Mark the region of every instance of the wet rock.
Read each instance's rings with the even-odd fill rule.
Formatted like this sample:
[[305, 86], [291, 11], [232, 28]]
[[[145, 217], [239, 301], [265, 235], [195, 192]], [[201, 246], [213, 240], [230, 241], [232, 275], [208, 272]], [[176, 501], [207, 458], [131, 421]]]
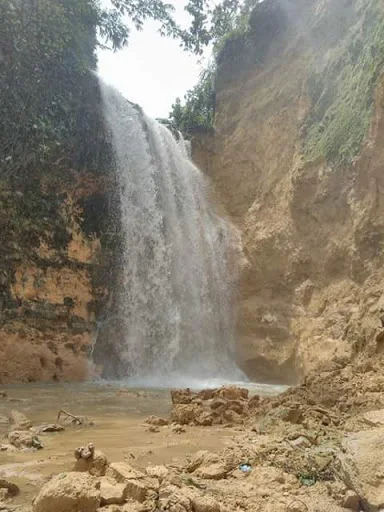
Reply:
[[62, 425], [56, 424], [43, 424], [43, 425], [35, 427], [34, 430], [36, 434], [47, 433], [61, 432], [65, 430], [65, 429]]
[[107, 478], [103, 477], [100, 480], [100, 489], [101, 505], [111, 505], [115, 504], [117, 505], [125, 503], [126, 489], [126, 485], [113, 482]]
[[164, 426], [168, 425], [169, 421], [165, 419], [160, 417], [155, 416], [151, 415], [153, 416], [148, 417], [145, 422], [146, 423], [150, 425], [159, 426]]
[[169, 472], [169, 470], [163, 465], [160, 465], [156, 466], [150, 466], [146, 468], [146, 473], [149, 477], [156, 478], [160, 481], [160, 483], [168, 476]]
[[245, 399], [247, 400], [249, 396], [249, 390], [247, 389], [234, 386], [225, 386], [215, 391], [214, 396], [229, 400]]
[[201, 406], [197, 404], [178, 404], [173, 406], [172, 413], [172, 421], [182, 425], [191, 424], [202, 414], [203, 410]]
[[100, 505], [100, 484], [98, 480], [85, 473], [61, 473], [53, 478], [43, 486], [33, 503], [33, 512], [95, 512]]
[[3, 478], [0, 478], [0, 489], [2, 489], [6, 490], [6, 497], [13, 497], [18, 495], [19, 493], [19, 488], [16, 484], [12, 483], [7, 480]]
[[90, 458], [85, 459], [83, 458], [78, 458], [74, 466], [73, 471], [83, 472], [87, 472], [94, 476], [104, 476], [108, 468], [109, 463], [107, 457], [101, 451], [95, 450]]
[[219, 504], [214, 498], [207, 496], [196, 496], [191, 499], [192, 507], [193, 512], [220, 512], [221, 509]]
[[189, 404], [191, 403], [194, 396], [194, 395], [189, 388], [185, 388], [187, 389], [175, 389], [171, 390], [171, 395], [172, 403], [175, 404]]
[[43, 445], [40, 439], [36, 435], [31, 432], [27, 431], [20, 431], [16, 430], [8, 433], [8, 439], [11, 445], [17, 448], [27, 448], [42, 449]]
[[18, 411], [14, 410], [12, 410], [10, 414], [10, 421], [12, 425], [12, 427], [16, 430], [27, 430], [32, 427], [32, 422], [22, 413]]
[[341, 465], [340, 474], [346, 486], [357, 494], [361, 498], [362, 506], [367, 512], [375, 512], [384, 507], [384, 429], [376, 429], [369, 431], [364, 431], [348, 435], [342, 444], [343, 452], [338, 455]]

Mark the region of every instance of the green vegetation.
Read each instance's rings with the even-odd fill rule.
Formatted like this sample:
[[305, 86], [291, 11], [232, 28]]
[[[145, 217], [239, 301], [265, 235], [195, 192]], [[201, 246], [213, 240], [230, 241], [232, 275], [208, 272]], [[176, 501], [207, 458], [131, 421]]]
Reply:
[[197, 85], [187, 92], [184, 104], [182, 104], [180, 98], [177, 98], [168, 119], [160, 121], [167, 125], [173, 132], [180, 132], [187, 135], [197, 131], [209, 131], [213, 128], [215, 103], [214, 82], [214, 69], [207, 68], [201, 75]]
[[349, 34], [349, 45], [336, 52], [332, 52], [326, 67], [314, 74], [309, 84], [312, 106], [303, 128], [305, 156], [310, 160], [324, 158], [335, 165], [350, 163], [360, 150], [369, 128], [372, 111], [374, 89], [384, 64], [384, 15], [381, 4], [378, 0], [372, 0], [367, 4], [363, 13], [358, 13], [361, 17], [361, 25]]
[[247, 0], [243, 2], [239, 0], [226, 0], [210, 9], [208, 1], [205, 10], [199, 14], [196, 10], [195, 2], [188, 3], [187, 10], [194, 16], [195, 22], [192, 32], [196, 38], [198, 52], [201, 53], [203, 47], [212, 43], [214, 60], [202, 73], [197, 84], [185, 94], [184, 101], [177, 97], [167, 120], [160, 120], [175, 132], [180, 132], [186, 135], [199, 131], [211, 131], [213, 128], [215, 112], [215, 94], [214, 83], [216, 71], [216, 62], [224, 48], [234, 39], [241, 37], [247, 32], [249, 16], [257, 0]]

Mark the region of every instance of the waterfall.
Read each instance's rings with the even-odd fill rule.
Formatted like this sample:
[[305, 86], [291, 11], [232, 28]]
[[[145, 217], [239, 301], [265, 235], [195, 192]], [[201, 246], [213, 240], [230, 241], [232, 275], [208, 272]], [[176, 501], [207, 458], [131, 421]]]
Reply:
[[143, 114], [140, 109], [129, 102], [115, 89], [101, 82], [101, 88], [105, 122], [111, 138], [119, 184], [123, 246], [121, 253], [123, 273], [119, 294], [119, 311], [124, 323], [123, 334], [112, 342], [115, 347], [104, 358], [114, 357], [114, 361], [106, 361], [106, 378], [128, 378], [135, 382], [164, 382], [184, 380], [223, 378], [227, 380], [238, 378], [239, 374], [234, 361], [234, 320], [231, 288], [228, 276], [227, 263], [231, 242], [231, 231], [228, 223], [217, 215], [209, 202], [209, 184], [207, 179], [190, 160], [188, 148], [181, 136], [178, 142], [166, 127]]

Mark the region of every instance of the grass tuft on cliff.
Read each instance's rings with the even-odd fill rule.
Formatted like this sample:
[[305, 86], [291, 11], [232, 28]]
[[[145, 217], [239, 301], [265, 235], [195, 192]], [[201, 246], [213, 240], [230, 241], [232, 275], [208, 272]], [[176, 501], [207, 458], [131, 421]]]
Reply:
[[309, 161], [323, 158], [336, 166], [350, 163], [359, 153], [369, 128], [372, 112], [374, 90], [384, 66], [384, 11], [379, 0], [369, 0], [359, 14], [360, 22], [349, 32], [344, 47], [330, 50], [327, 65], [318, 67], [309, 80], [309, 90], [312, 106], [303, 127], [304, 145], [304, 154]]

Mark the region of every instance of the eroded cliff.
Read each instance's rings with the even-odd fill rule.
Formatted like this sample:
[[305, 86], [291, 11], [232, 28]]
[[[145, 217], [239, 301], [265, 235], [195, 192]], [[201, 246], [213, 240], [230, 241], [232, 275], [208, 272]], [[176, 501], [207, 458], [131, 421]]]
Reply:
[[293, 382], [312, 372], [344, 366], [354, 359], [382, 353], [384, 334], [384, 273], [383, 269], [384, 205], [382, 200], [384, 155], [384, 81], [383, 77], [384, 15], [382, 3], [372, 0], [345, 0], [336, 2], [323, 0], [271, 1], [258, 5], [251, 15], [249, 32], [230, 38], [219, 56], [216, 83], [216, 118], [214, 135], [194, 137], [194, 158], [213, 180], [221, 202], [241, 233], [242, 247], [246, 262], [242, 267], [240, 280], [237, 349], [239, 361], [250, 377], [259, 380]]

